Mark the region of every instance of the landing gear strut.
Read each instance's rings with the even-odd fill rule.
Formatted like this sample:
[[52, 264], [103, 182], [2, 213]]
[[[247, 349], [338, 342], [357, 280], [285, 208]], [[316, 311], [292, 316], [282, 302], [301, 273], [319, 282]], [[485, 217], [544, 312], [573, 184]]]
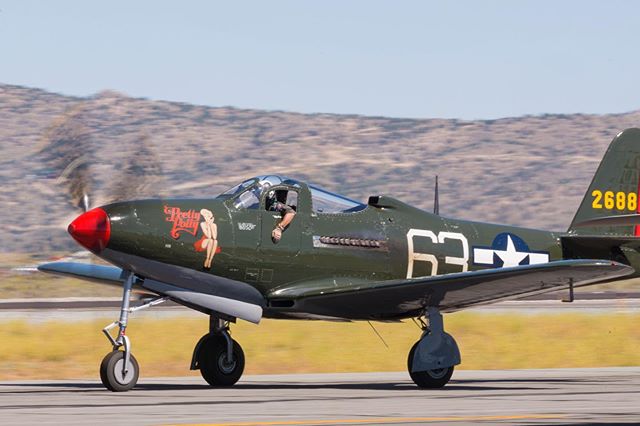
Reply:
[[[135, 274], [130, 273], [124, 283], [122, 300], [119, 320], [108, 325], [102, 330], [112, 345], [113, 351], [107, 354], [102, 361], [100, 368], [100, 375], [103, 385], [109, 390], [116, 392], [128, 391], [134, 387], [139, 377], [139, 366], [137, 361], [131, 352], [131, 341], [125, 333], [128, 322], [129, 313], [156, 305], [169, 299], [165, 297], [154, 299], [149, 302], [137, 307], [131, 308], [129, 306], [130, 302], [131, 290], [136, 280]], [[111, 336], [110, 330], [117, 326], [119, 328], [118, 335], [115, 339]]]
[[459, 349], [453, 337], [444, 331], [442, 316], [437, 308], [430, 307], [425, 310], [426, 323], [421, 321], [423, 333], [419, 341], [415, 343], [410, 351], [407, 364], [410, 376], [417, 386], [423, 388], [440, 388], [446, 385], [453, 374], [454, 366], [460, 364], [461, 360]]
[[230, 337], [229, 330], [229, 323], [221, 319], [211, 316], [210, 321], [210, 332], [202, 337], [195, 347], [192, 360], [191, 370], [199, 369], [202, 376], [211, 386], [218, 387], [228, 387], [234, 385], [240, 378], [244, 370], [245, 360], [243, 351], [240, 345]]

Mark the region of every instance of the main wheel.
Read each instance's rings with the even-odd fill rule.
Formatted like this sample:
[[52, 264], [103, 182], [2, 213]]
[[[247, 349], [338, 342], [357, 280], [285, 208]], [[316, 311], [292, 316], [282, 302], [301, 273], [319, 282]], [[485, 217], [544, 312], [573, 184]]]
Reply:
[[130, 390], [135, 386], [139, 377], [139, 366], [135, 358], [131, 353], [127, 370], [123, 372], [124, 356], [124, 351], [115, 350], [104, 357], [100, 366], [100, 375], [103, 385], [109, 390], [116, 392], [121, 392]]
[[431, 389], [444, 387], [449, 382], [454, 370], [454, 366], [449, 367], [418, 372], [412, 372], [413, 358], [419, 342], [416, 342], [410, 350], [407, 363], [409, 374], [416, 385], [421, 388], [431, 388]]
[[227, 343], [225, 337], [218, 335], [212, 335], [203, 342], [198, 354], [198, 362], [202, 376], [211, 386], [220, 387], [228, 387], [234, 385], [240, 378], [244, 370], [245, 360], [243, 351], [240, 345], [233, 339], [233, 361], [229, 362], [227, 354]]

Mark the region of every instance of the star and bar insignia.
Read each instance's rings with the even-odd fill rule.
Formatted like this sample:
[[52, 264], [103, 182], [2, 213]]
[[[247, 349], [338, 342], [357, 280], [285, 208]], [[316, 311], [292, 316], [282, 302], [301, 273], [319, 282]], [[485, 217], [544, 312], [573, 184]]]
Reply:
[[511, 233], [501, 233], [496, 236], [493, 241], [491, 247], [485, 247], [479, 246], [473, 247], [474, 264], [491, 266], [495, 268], [516, 266], [521, 265], [529, 265], [540, 264], [549, 262], [549, 253], [542, 251], [531, 251], [525, 241], [516, 235]]

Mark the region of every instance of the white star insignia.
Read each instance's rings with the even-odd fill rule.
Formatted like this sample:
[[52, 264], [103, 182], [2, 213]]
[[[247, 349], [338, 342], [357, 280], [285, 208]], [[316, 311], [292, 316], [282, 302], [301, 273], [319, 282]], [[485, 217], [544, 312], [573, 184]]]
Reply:
[[494, 250], [494, 252], [503, 262], [503, 267], [518, 266], [529, 254], [525, 252], [519, 252], [517, 251], [511, 237], [512, 236], [508, 236], [507, 246], [506, 250]]

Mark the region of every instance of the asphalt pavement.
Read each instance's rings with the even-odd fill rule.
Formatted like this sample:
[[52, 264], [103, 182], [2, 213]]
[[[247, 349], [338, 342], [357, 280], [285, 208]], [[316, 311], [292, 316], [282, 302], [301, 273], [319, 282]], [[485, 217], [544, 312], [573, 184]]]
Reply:
[[283, 425], [455, 424], [570, 424], [610, 422], [636, 424], [640, 421], [640, 367], [628, 368], [468, 371], [456, 371], [449, 385], [440, 390], [421, 390], [415, 387], [406, 373], [362, 373], [264, 376], [246, 376], [234, 388], [220, 389], [209, 388], [200, 377], [166, 378], [141, 378], [137, 387], [126, 393], [114, 393], [104, 390], [99, 382], [94, 380], [34, 381], [0, 382], [0, 424], [79, 425], [147, 424], [152, 425], [177, 424], [225, 424], [265, 426]]

